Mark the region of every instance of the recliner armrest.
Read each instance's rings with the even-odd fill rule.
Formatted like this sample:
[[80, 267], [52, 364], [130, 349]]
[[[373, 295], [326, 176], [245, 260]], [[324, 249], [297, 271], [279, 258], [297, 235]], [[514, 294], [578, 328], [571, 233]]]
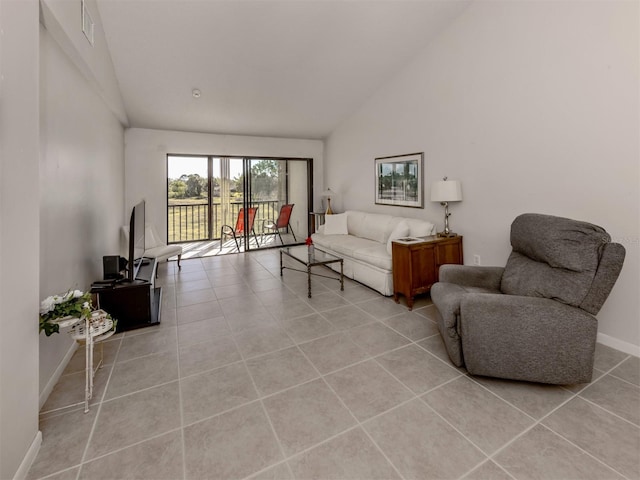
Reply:
[[545, 298], [498, 294], [480, 294], [470, 293], [464, 295], [460, 307], [460, 330], [466, 367], [470, 373], [554, 384], [571, 384], [588, 382], [591, 378], [597, 331], [597, 319], [584, 310]]
[[439, 272], [439, 281], [470, 287], [474, 287], [492, 290], [499, 291], [504, 267], [478, 266], [473, 266], [450, 264], [445, 264], [440, 267]]

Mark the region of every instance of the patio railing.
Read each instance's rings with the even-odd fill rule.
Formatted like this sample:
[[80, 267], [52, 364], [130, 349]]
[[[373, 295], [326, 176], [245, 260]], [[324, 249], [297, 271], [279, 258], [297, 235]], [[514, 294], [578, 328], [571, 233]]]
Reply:
[[[205, 203], [192, 203], [188, 204], [174, 204], [168, 206], [168, 242], [172, 243], [220, 239], [220, 230], [223, 224], [221, 209], [221, 204], [213, 204], [212, 218], [212, 235], [209, 239], [209, 205]], [[262, 232], [263, 220], [274, 220], [278, 217], [280, 201], [276, 200], [252, 202], [252, 206], [259, 208], [254, 223], [254, 229], [259, 236]], [[242, 202], [231, 202], [229, 206], [229, 224], [234, 228], [239, 210], [243, 206]]]

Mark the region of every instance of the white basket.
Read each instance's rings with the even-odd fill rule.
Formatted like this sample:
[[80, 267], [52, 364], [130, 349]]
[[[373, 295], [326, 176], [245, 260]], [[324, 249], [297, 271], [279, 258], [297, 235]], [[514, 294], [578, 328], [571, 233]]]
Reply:
[[60, 328], [64, 328], [72, 326], [81, 321], [83, 320], [80, 317], [66, 316], [64, 317], [59, 318], [52, 320], [51, 319], [51, 323], [55, 323], [55, 324], [59, 325]]
[[[96, 310], [91, 313], [91, 318], [89, 322], [89, 335], [93, 338], [97, 337], [106, 333], [113, 329], [113, 321], [104, 310]], [[85, 340], [87, 337], [86, 327], [87, 323], [83, 318], [71, 327], [69, 333], [74, 340], [79, 341]]]

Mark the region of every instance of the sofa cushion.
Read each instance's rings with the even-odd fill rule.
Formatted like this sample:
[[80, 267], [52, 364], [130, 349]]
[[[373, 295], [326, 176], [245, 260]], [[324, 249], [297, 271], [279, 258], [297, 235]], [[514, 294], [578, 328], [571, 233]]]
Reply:
[[435, 227], [433, 223], [426, 221], [418, 219], [413, 219], [407, 218], [406, 221], [409, 227], [409, 231], [408, 235], [414, 237], [422, 237], [432, 235], [435, 233]]
[[354, 258], [375, 266], [385, 270], [392, 270], [392, 259], [391, 255], [387, 253], [386, 245], [376, 242], [372, 242], [373, 244], [369, 246], [356, 249], [353, 254]]
[[385, 243], [394, 226], [390, 224], [395, 217], [388, 215], [376, 214], [354, 211], [347, 211], [348, 219], [347, 221], [349, 234], [363, 238], [376, 241], [383, 244]]
[[159, 261], [167, 259], [173, 256], [180, 255], [184, 252], [180, 245], [175, 245], [163, 245], [146, 249], [144, 253], [144, 257], [155, 258]]
[[392, 241], [401, 238], [408, 236], [410, 231], [408, 223], [403, 220], [398, 223], [390, 234], [387, 240], [386, 249], [388, 254], [391, 255], [392, 253]]
[[348, 234], [347, 223], [347, 215], [343, 213], [344, 214], [338, 214], [326, 215], [325, 218], [324, 231], [322, 232], [326, 235], [344, 235]]
[[320, 249], [324, 246], [340, 254], [355, 258], [356, 258], [356, 252], [363, 249], [366, 249], [377, 246], [381, 246], [384, 250], [384, 245], [374, 241], [349, 235], [324, 235], [322, 236], [317, 236], [314, 242]]
[[333, 244], [342, 242], [350, 236], [346, 235], [324, 235], [324, 225], [318, 229], [318, 232], [312, 234], [312, 240], [314, 245], [320, 248], [324, 247], [329, 249], [333, 249]]

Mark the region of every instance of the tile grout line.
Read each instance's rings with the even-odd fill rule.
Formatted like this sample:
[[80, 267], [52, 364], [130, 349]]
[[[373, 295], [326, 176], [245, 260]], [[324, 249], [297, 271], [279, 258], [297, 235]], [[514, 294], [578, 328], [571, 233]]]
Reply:
[[[461, 376], [465, 376], [481, 387], [486, 390], [491, 394], [495, 396], [499, 399], [517, 410], [528, 417], [533, 419], [534, 420], [534, 424], [519, 435], [512, 439], [504, 445], [491, 455], [486, 458], [481, 464], [477, 465], [471, 470], [467, 474], [479, 467], [480, 465], [489, 461], [490, 461], [494, 462], [499, 468], [503, 469], [503, 467], [499, 464], [495, 463], [494, 456], [496, 455], [505, 448], [518, 438], [533, 428], [537, 425], [541, 423], [544, 418], [546, 418], [554, 412], [566, 404], [566, 403], [579, 396], [579, 395], [584, 389], [572, 394], [567, 400], [559, 405], [549, 412], [544, 416], [539, 419], [541, 420], [536, 420], [536, 419], [519, 408], [512, 404], [507, 400], [503, 398], [483, 385], [480, 384], [471, 377], [468, 373], [464, 374], [460, 372], [462, 374], [459, 376], [455, 378], [457, 379]], [[419, 347], [424, 350], [428, 353], [436, 358], [440, 361], [446, 364], [446, 362], [444, 362], [436, 355], [432, 352], [429, 351], [425, 349], [421, 346], [417, 345], [417, 341], [416, 341], [411, 342], [415, 344]], [[605, 376], [609, 373], [615, 368], [628, 359], [630, 357], [627, 357], [621, 361], [615, 366], [608, 371], [603, 374], [601, 378]], [[376, 318], [375, 320], [390, 328], [400, 335], [402, 335], [402, 333], [398, 332], [392, 327], [388, 326], [389, 325], [384, 324], [383, 319], [378, 319]], [[343, 368], [342, 369], [347, 368], [354, 365], [367, 361], [369, 359], [366, 359], [361, 361]], [[401, 406], [402, 404], [391, 409], [381, 413], [380, 415], [381, 415]], [[609, 413], [613, 413], [596, 404], [593, 405], [595, 405]], [[296, 342], [295, 344], [299, 349], [299, 345], [303, 344], [308, 342], [302, 342], [300, 343]], [[376, 358], [389, 352], [385, 352], [381, 354], [370, 358]], [[587, 400], [582, 397], [578, 397], [580, 398], [593, 404], [593, 402]], [[476, 448], [480, 448], [473, 442], [470, 443], [475, 446]], [[397, 350], [401, 348], [403, 348], [407, 345], [396, 348], [395, 350]], [[450, 382], [446, 382], [446, 383], [441, 385], [435, 388], [438, 388]], [[418, 394], [416, 397], [417, 398], [425, 403], [421, 398], [420, 399]], [[562, 439], [563, 437], [556, 432], [552, 432], [557, 435], [559, 435]], [[294, 388], [300, 385], [297, 385], [284, 390], [287, 390], [291, 388]], [[357, 306], [357, 305], [350, 301], [351, 305]], [[318, 445], [315, 445], [309, 448], [310, 449], [314, 448]], [[427, 406], [433, 410], [431, 406], [427, 404]], [[443, 418], [443, 420], [449, 424], [450, 423]], [[451, 426], [457, 431], [458, 431], [452, 424]], [[544, 425], [542, 425], [543, 427], [548, 429], [549, 428]], [[587, 453], [589, 452], [584, 452], [586, 453], [591, 457], [593, 456]], [[313, 339], [309, 341], [310, 342], [318, 339]], [[392, 375], [394, 379], [395, 378], [399, 381], [396, 377]], [[442, 418], [436, 411], [435, 413]], [[312, 362], [310, 362], [314, 367], [315, 369], [315, 364], [314, 366]], [[635, 385], [630, 382], [626, 382], [632, 384], [630, 385]], [[277, 392], [273, 395], [280, 393], [281, 392]], [[323, 374], [320, 378], [324, 378]], [[635, 425], [631, 422], [626, 422], [633, 424], [631, 425]], [[603, 464], [610, 468], [612, 468], [605, 464]], [[317, 312], [321, 314], [320, 310]], [[335, 371], [340, 371], [341, 369], [339, 369]], [[453, 381], [456, 379], [453, 379], [449, 381]], [[601, 462], [596, 458], [600, 463], [604, 463], [602, 462]], [[372, 419], [367, 419], [367, 421], [371, 420]], [[433, 389], [429, 391], [433, 391], [435, 389]], [[339, 332], [333, 332], [336, 333], [341, 333]], [[425, 339], [421, 339], [420, 341], [424, 340]], [[313, 306], [311, 307], [315, 310]], [[368, 314], [369, 313], [365, 311], [365, 313], [367, 313]], [[463, 435], [466, 439], [467, 437]], [[325, 442], [319, 442], [321, 443], [319, 444], [323, 443]], [[285, 348], [289, 348], [291, 347], [287, 347]], [[302, 352], [303, 354], [304, 356], [304, 352]], [[335, 372], [331, 372], [329, 373], [333, 373]], [[401, 382], [403, 385], [405, 384]], [[429, 392], [425, 392], [423, 393], [427, 393]], [[623, 380], [624, 382], [624, 379], [620, 379]], [[305, 381], [303, 384], [306, 383]], [[462, 434], [461, 432], [458, 433]], [[571, 444], [573, 445], [572, 441]], [[482, 449], [479, 450], [482, 451]], [[325, 335], [328, 336], [330, 335]], [[371, 417], [374, 418], [376, 417]]]
[[[276, 432], [272, 421], [269, 416], [263, 401], [264, 395], [260, 395], [261, 393], [246, 362], [246, 360], [241, 350], [238, 345], [234, 335], [231, 335], [232, 339], [241, 358], [244, 368], [250, 379], [263, 413], [269, 424], [270, 430], [275, 440], [279, 450], [282, 462], [284, 462], [289, 472], [293, 478], [293, 474], [286, 460], [286, 455], [282, 444], [279, 437]], [[266, 466], [263, 470], [271, 468], [277, 464]], [[256, 475], [257, 472], [252, 472], [250, 476]], [[231, 327], [228, 320], [227, 321], [228, 326], [231, 330]]]
[[[612, 371], [630, 358], [629, 355], [608, 370], [604, 372], [602, 376], [577, 392], [569, 392], [571, 395], [564, 401], [548, 412], [537, 420], [532, 416], [495, 392], [478, 382], [470, 375], [454, 369], [458, 375], [454, 378], [423, 393], [414, 395], [411, 399], [361, 422], [355, 416], [341, 398], [327, 382], [325, 377], [373, 359], [380, 367], [397, 381], [411, 392], [415, 393], [381, 364], [378, 359], [387, 354], [394, 351], [400, 350], [411, 345], [415, 345], [419, 348], [438, 360], [451, 368], [446, 362], [433, 352], [418, 344], [419, 341], [423, 341], [436, 335], [429, 336], [422, 339], [414, 341], [383, 321], [403, 314], [398, 313], [384, 319], [379, 319], [374, 317], [356, 304], [345, 298], [347, 305], [355, 306], [373, 318], [373, 321], [380, 323], [397, 334], [402, 336], [411, 342], [381, 353], [374, 356], [367, 353], [368, 357], [355, 363], [345, 366], [322, 375], [315, 365], [302, 350], [301, 345], [313, 342], [322, 338], [343, 334], [350, 329], [337, 331], [326, 335], [301, 342], [297, 342], [286, 329], [282, 328], [293, 344], [275, 351], [246, 358], [240, 350], [237, 343], [235, 336], [237, 332], [230, 332], [229, 336], [233, 339], [236, 349], [240, 354], [241, 360], [207, 370], [206, 372], [217, 370], [226, 367], [231, 364], [236, 364], [242, 361], [246, 372], [248, 373], [253, 385], [254, 390], [258, 393], [259, 397], [255, 400], [238, 405], [209, 417], [194, 422], [190, 425], [201, 422], [252, 403], [257, 400], [261, 402], [262, 410], [268, 420], [273, 434], [279, 446], [283, 460], [268, 466], [261, 470], [253, 473], [248, 478], [253, 477], [278, 465], [285, 463], [289, 469], [289, 473], [293, 474], [289, 465], [288, 461], [297, 456], [301, 455], [322, 445], [329, 442], [337, 437], [357, 428], [361, 428], [393, 468], [397, 470], [395, 466], [386, 456], [364, 428], [364, 424], [374, 419], [398, 408], [416, 399], [426, 405], [455, 430], [471, 443], [474, 447], [480, 448], [472, 442], [439, 414], [422, 398], [428, 393], [436, 390], [454, 381], [459, 380], [461, 376], [468, 378], [475, 384], [479, 386], [503, 402], [530, 418], [534, 419], [534, 424], [519, 434], [512, 438], [505, 444], [484, 460], [463, 475], [465, 476], [487, 463], [491, 462], [507, 474], [511, 476], [502, 466], [496, 462], [494, 457], [518, 439], [527, 433], [538, 425], [571, 444], [585, 454], [594, 459], [599, 463], [609, 468], [618, 473], [616, 469], [603, 462], [546, 425], [542, 424], [543, 421], [568, 403], [578, 398], [601, 410], [618, 418], [635, 427], [639, 426], [610, 411], [606, 408], [582, 396], [581, 395], [592, 385], [609, 375], [630, 385], [637, 387], [635, 384], [617, 376], [612, 374]], [[355, 425], [301, 451], [288, 457], [284, 455], [283, 447], [267, 412], [263, 400], [308, 383], [318, 380], [318, 378], [322, 379], [324, 383], [339, 400], [356, 421]], [[294, 345], [320, 376], [268, 395], [260, 395], [250, 370], [248, 369], [247, 360], [257, 358], [281, 351], [293, 347]], [[106, 387], [101, 396], [101, 401], [97, 404], [98, 408], [82, 458], [81, 463], [59, 471], [58, 473], [65, 471], [70, 471], [77, 467], [80, 467], [75, 477], [79, 478], [85, 464], [90, 463], [85, 461], [88, 453], [89, 446], [94, 436], [103, 403], [116, 365], [116, 360], [110, 367], [110, 372], [106, 382]], [[179, 370], [179, 336], [176, 342], [176, 346], [178, 361], [178, 386], [179, 390], [180, 428], [182, 435], [183, 478], [186, 478], [186, 463], [185, 458], [186, 452], [184, 431], [185, 427], [184, 422], [183, 402], [182, 393], [181, 382], [183, 378]], [[145, 442], [151, 439], [159, 437], [170, 432], [166, 432], [153, 436], [136, 443], [94, 458], [92, 461], [108, 456], [114, 453]], [[238, 274], [243, 276], [247, 273], [246, 266], [240, 265], [236, 265], [234, 269]], [[283, 286], [294, 294], [297, 301], [307, 302], [287, 285]], [[327, 320], [322, 313], [327, 311], [325, 310], [321, 311], [310, 305], [313, 310]], [[120, 341], [116, 358], [122, 346], [122, 341], [125, 336], [113, 341]], [[108, 400], [108, 402], [138, 392], [136, 391]], [[165, 385], [172, 382], [166, 382], [139, 391], [147, 390], [161, 385]], [[177, 319], [177, 300], [176, 303], [176, 323], [175, 327], [177, 332], [179, 326]], [[262, 263], [256, 260], [255, 263], [259, 264], [263, 269], [270, 272]], [[200, 372], [190, 375], [184, 378], [192, 377], [204, 372]], [[174, 288], [174, 295], [177, 295], [177, 288]], [[225, 317], [228, 326], [230, 321]], [[425, 317], [429, 321], [433, 322], [429, 317]], [[351, 342], [355, 343], [351, 338], [347, 336]], [[279, 323], [278, 317], [273, 318]], [[56, 473], [47, 475], [53, 477]], [[258, 296], [258, 300], [262, 303], [262, 300]], [[207, 276], [211, 285], [211, 279]], [[360, 303], [365, 303], [365, 299]], [[294, 318], [303, 318], [303, 316]], [[176, 429], [170, 431], [178, 431]], [[479, 450], [484, 453], [482, 449]]]
[[102, 396], [97, 406], [96, 416], [95, 416], [81, 459], [79, 468], [76, 476], [76, 480], [79, 480], [84, 466], [91, 442], [94, 436], [98, 423], [104, 400], [108, 390], [120, 350], [122, 346], [123, 336], [120, 340], [120, 345], [119, 345], [115, 355], [114, 362], [111, 366], [109, 374], [105, 384], [105, 388], [102, 394]]
[[[277, 392], [272, 393], [267, 395], [263, 395], [257, 399], [262, 402], [263, 399], [272, 397], [286, 391], [288, 391], [321, 378], [324, 378], [325, 375], [329, 375], [361, 363], [374, 359], [376, 357], [370, 356], [366, 358], [353, 364], [348, 365], [339, 369], [328, 373], [324, 375], [320, 373], [312, 362], [308, 358], [304, 352], [301, 352], [320, 376], [314, 377], [314, 378], [286, 388]], [[224, 411], [219, 412], [214, 415], [207, 417], [191, 423], [187, 426], [199, 423], [205, 420], [216, 417], [223, 414], [254, 402], [256, 400], [251, 400], [253, 401], [246, 402], [240, 405], [237, 405]], [[110, 399], [107, 401], [112, 401], [121, 398], [125, 397], [132, 394], [137, 393], [155, 388], [159, 386], [166, 385], [174, 382], [176, 380], [171, 380], [171, 381], [156, 385], [132, 392], [126, 394], [121, 396]], [[164, 433], [157, 435], [128, 446], [108, 453], [102, 456], [95, 458], [102, 458], [103, 456], [107, 456], [113, 453], [130, 447], [137, 444], [142, 443], [152, 438], [156, 438], [170, 432], [164, 432]], [[286, 347], [282, 349], [278, 350], [279, 351], [285, 350], [294, 347], [298, 347], [298, 351], [299, 349], [298, 344], [294, 344]], [[225, 364], [225, 365], [208, 370], [206, 371], [212, 371], [227, 367], [227, 366], [231, 364]], [[397, 350], [405, 347], [412, 344], [410, 342], [409, 344], [403, 345], [392, 350]], [[394, 408], [382, 412], [376, 417], [383, 414], [394, 409]], [[256, 389], [255, 382], [249, 371], [249, 374]], [[195, 374], [190, 375], [190, 377], [198, 375], [205, 372], [200, 372]], [[390, 352], [391, 350], [382, 353], [377, 356], [380, 356]], [[246, 359], [241, 360], [245, 364], [245, 368], [247, 368]], [[340, 399], [341, 403], [343, 403], [342, 399], [336, 394], [336, 396]], [[268, 355], [276, 352], [271, 352], [263, 355]], [[316, 445], [309, 447], [309, 449], [313, 449]], [[239, 361], [235, 362], [230, 363], [235, 364], [241, 362]], [[350, 409], [344, 405], [350, 413], [351, 413]], [[335, 394], [335, 391], [329, 386], [329, 387]], [[356, 419], [359, 425], [361, 425], [357, 418]], [[366, 420], [368, 421], [375, 417], [370, 418]], [[242, 356], [242, 352], [241, 354], [239, 347], [238, 350]], [[179, 344], [179, 340], [176, 344], [177, 345]], [[250, 358], [256, 358], [255, 356]], [[182, 427], [185, 427], [184, 423]], [[287, 458], [292, 458], [291, 456]], [[269, 418], [270, 424], [271, 422]], [[375, 320], [378, 322], [380, 321]], [[294, 341], [293, 339], [290, 340]], [[182, 417], [182, 410], [181, 415]], [[263, 407], [264, 410], [264, 404]], [[307, 343], [309, 342], [304, 342]], [[236, 346], [237, 348], [237, 343]], [[345, 432], [340, 432], [343, 433]], [[277, 434], [276, 437], [277, 439]], [[279, 438], [278, 441], [279, 443]], [[284, 452], [283, 455], [284, 457]], [[386, 454], [385, 457], [386, 459]]]
[[[333, 332], [330, 334], [326, 335], [322, 337], [315, 338], [308, 341], [302, 342], [298, 342], [294, 339], [292, 338], [290, 333], [285, 329], [284, 331], [290, 338], [294, 343], [293, 345], [290, 345], [274, 352], [269, 352], [265, 354], [255, 356], [250, 358], [255, 358], [273, 353], [291, 348], [295, 345], [307, 359], [312, 366], [317, 372], [320, 376], [293, 386], [287, 388], [277, 392], [261, 397], [261, 402], [264, 409], [264, 404], [262, 403], [262, 399], [277, 395], [285, 391], [287, 391], [298, 387], [307, 383], [309, 383], [318, 379], [318, 378], [322, 378], [324, 381], [324, 382], [336, 396], [345, 407], [349, 411], [356, 421], [358, 426], [362, 426], [362, 425], [342, 400], [335, 392], [331, 386], [326, 383], [326, 380], [324, 380], [325, 375], [321, 374], [320, 373], [315, 366], [302, 351], [300, 350], [299, 345], [300, 345], [314, 341], [319, 339], [320, 338], [324, 338], [334, 334], [345, 332], [345, 330], [337, 332]], [[383, 322], [384, 319], [378, 319], [372, 316], [367, 312], [365, 310], [365, 314], [372, 317], [372, 321], [367, 323], [368, 324], [373, 324], [374, 322], [379, 323], [397, 333], [407, 339], [410, 342], [405, 345], [400, 346], [392, 350], [397, 350], [405, 347], [412, 344], [415, 344], [416, 342], [397, 331], [391, 327], [390, 327]], [[355, 364], [351, 364], [347, 366], [341, 368], [335, 371], [329, 372], [328, 373], [328, 374], [332, 374], [336, 372], [367, 361], [370, 360], [374, 359], [375, 357], [365, 351], [365, 352], [369, 356], [365, 359], [361, 361], [356, 362]], [[310, 450], [321, 444], [326, 442], [327, 440], [324, 441], [310, 447], [307, 449], [297, 453], [296, 454], [289, 457], [287, 459], [293, 458], [293, 456], [299, 455], [303, 452], [309, 450]], [[381, 451], [381, 452], [386, 460], [392, 465], [394, 469], [396, 469], [395, 465], [389, 460], [384, 452]], [[332, 437], [330, 437], [330, 439], [340, 435], [352, 429], [348, 429], [344, 431], [337, 434]], [[248, 358], [244, 358], [244, 355], [240, 352], [242, 357], [243, 357], [245, 362], [245, 367], [246, 365], [246, 361]], [[386, 354], [389, 351], [385, 351], [378, 355], [379, 356]], [[321, 311], [318, 311], [314, 306], [310, 305], [316, 311], [321, 314]], [[393, 409], [389, 409], [389, 410], [380, 413], [379, 415], [386, 413]], [[348, 304], [353, 305], [355, 305], [353, 303], [347, 300]], [[374, 441], [372, 440], [367, 431], [366, 435], [369, 437], [371, 441]], [[221, 414], [225, 412], [220, 412], [217, 414], [213, 416], [216, 416]], [[379, 447], [376, 442], [372, 442], [374, 443], [379, 450]], [[417, 395], [411, 398], [410, 400], [417, 398]], [[409, 392], [413, 393], [412, 389], [408, 389]], [[253, 377], [251, 376], [253, 382], [255, 388], [255, 381], [253, 381]], [[237, 406], [229, 410], [232, 410], [236, 408], [240, 408]], [[255, 472], [250, 475], [254, 475], [259, 472]], [[306, 316], [302, 316], [300, 317], [295, 317], [298, 318], [303, 318]], [[245, 405], [252, 402], [248, 402], [244, 404], [242, 405]], [[424, 319], [431, 321], [430, 319], [426, 318]], [[431, 351], [427, 353], [431, 354]], [[355, 426], [351, 428], [356, 428], [356, 426]], [[420, 341], [425, 339], [423, 338], [424, 339], [420, 339]], [[370, 420], [372, 419], [366, 419], [368, 420], [366, 421]], [[400, 315], [402, 314], [398, 314], [396, 315]], [[402, 382], [400, 383], [404, 385]], [[366, 430], [362, 430], [366, 432]], [[276, 438], [278, 438], [277, 436], [276, 434]], [[239, 347], [238, 350], [240, 351]], [[439, 357], [438, 360], [440, 360]], [[395, 378], [395, 376], [392, 377]], [[392, 317], [387, 317], [390, 318]], [[427, 338], [429, 337], [424, 337]], [[371, 417], [374, 418], [376, 417]]]
[[[524, 431], [528, 431], [535, 426], [535, 418], [509, 402], [508, 401], [478, 382], [468, 373], [463, 373], [455, 369], [459, 375], [433, 388], [419, 394], [416, 394], [416, 398], [424, 404], [472, 445], [482, 453], [486, 457], [484, 461], [474, 467], [464, 474], [461, 478], [468, 474], [477, 468], [483, 463], [488, 461], [492, 461], [502, 468], [502, 466], [498, 464], [493, 460], [493, 456], [499, 451], [507, 445], [511, 443], [511, 441], [508, 442], [492, 454], [487, 453], [484, 449], [479, 446], [460, 430], [431, 406], [424, 398], [427, 394], [437, 390], [448, 384], [463, 378], [467, 378], [477, 385], [489, 392], [489, 393], [531, 419], [534, 420], [534, 425]], [[376, 362], [380, 366], [397, 381], [414, 393], [411, 389], [384, 366], [377, 359], [389, 353], [406, 347], [406, 345], [390, 350], [373, 357]], [[439, 357], [418, 345], [416, 340], [412, 343], [441, 361]], [[390, 409], [386, 412], [382, 412], [381, 415], [394, 409]], [[399, 407], [400, 405], [393, 408]]]
[[[362, 424], [331, 386], [328, 383], [323, 375], [300, 347], [299, 345], [317, 340], [318, 338], [313, 339], [306, 342], [297, 342], [285, 328], [285, 332], [295, 344], [281, 349], [277, 351], [285, 350], [294, 347], [300, 352], [316, 372], [317, 376], [312, 379], [306, 381], [268, 395], [264, 395], [259, 398], [264, 412], [268, 419], [276, 439], [281, 449], [281, 452], [290, 471], [292, 473], [287, 461], [296, 456], [298, 456], [351, 430], [360, 427], [367, 437], [371, 440], [378, 450], [401, 478], [404, 478], [397, 469], [397, 468], [388, 458], [386, 454], [382, 451], [378, 445], [370, 436]], [[289, 391], [298, 387], [318, 380], [321, 379], [352, 417], [357, 424], [301, 451], [288, 457], [285, 454], [282, 445], [264, 405], [263, 400], [280, 394], [284, 392]], [[350, 367], [373, 359], [369, 353], [365, 351], [369, 357], [363, 360], [337, 370], [339, 371]], [[245, 360], [245, 366], [249, 372], [249, 374], [256, 389], [255, 381], [249, 370]], [[251, 476], [255, 475], [259, 472], [253, 472]], [[381, 323], [380, 321], [374, 318], [374, 321]], [[319, 338], [324, 338], [331, 335], [330, 334]], [[270, 352], [263, 355], [268, 355], [275, 352]], [[311, 304], [310, 306], [320, 314]], [[381, 415], [387, 412], [388, 410], [379, 414]], [[347, 300], [348, 304], [354, 304]], [[296, 317], [297, 318], [303, 318], [306, 316]], [[240, 352], [242, 357], [244, 358], [243, 354]], [[250, 357], [255, 358], [260, 356]], [[336, 372], [330, 372], [331, 374]]]
[[620, 472], [615, 468], [609, 465], [605, 462], [578, 445], [558, 432], [557, 432], [550, 427], [546, 425], [541, 423], [540, 426], [559, 438], [567, 442], [571, 445], [576, 448], [585, 455], [593, 459], [593, 460], [618, 474], [625, 479], [630, 478]]
[[[424, 399], [425, 396], [463, 378], [469, 376], [458, 371], [458, 375], [422, 393], [416, 393], [407, 385], [398, 378], [391, 372], [387, 370], [385, 366], [376, 361], [381, 368], [412, 393], [414, 393], [414, 398], [395, 406], [388, 410], [366, 420], [368, 422], [389, 412], [397, 409], [411, 401], [416, 400], [420, 402], [428, 408], [443, 421], [481, 453], [485, 456], [484, 460], [465, 473], [459, 478], [462, 478], [469, 473], [490, 459], [490, 455], [486, 452], [464, 433], [441, 414]], [[384, 355], [389, 352], [385, 352], [377, 357]]]
[[[501, 467], [503, 466], [496, 461], [495, 457], [525, 435], [539, 425], [565, 441], [599, 463], [604, 465], [619, 474], [617, 470], [576, 444], [572, 441], [542, 422], [558, 411], [570, 402], [578, 398], [585, 400], [580, 394], [587, 387], [577, 392], [572, 392], [572, 395], [538, 419], [530, 426], [511, 439], [488, 457], [495, 463]], [[589, 386], [597, 382], [608, 374], [608, 371], [589, 385]], [[503, 400], [511, 405], [511, 403], [504, 399]], [[479, 383], [472, 379], [475, 383]], [[610, 413], [601, 407], [600, 408]], [[628, 477], [621, 475], [625, 478]]]
[[[178, 327], [177, 308], [177, 289], [174, 293], [174, 299], [176, 303], [176, 324], [175, 328], [176, 332], [176, 350], [178, 381], [178, 403], [180, 422], [181, 451], [182, 469], [182, 476], [183, 480], [187, 478], [186, 474], [187, 470], [186, 459], [186, 446], [185, 433], [184, 410], [184, 402], [182, 390], [182, 375], [180, 367], [180, 330]], [[175, 271], [174, 273], [174, 280], [175, 278]]]
[[[325, 442], [344, 434], [349, 431], [356, 428], [360, 428], [373, 444], [380, 453], [399, 476], [402, 480], [406, 479], [401, 473], [394, 463], [390, 460], [386, 454], [378, 444], [371, 436], [362, 423], [329, 383], [324, 376], [307, 356], [304, 351], [298, 347], [302, 354], [317, 372], [325, 385], [333, 394], [352, 417], [357, 424], [353, 427], [335, 434], [332, 439], [324, 439], [326, 440], [308, 448], [310, 450]], [[303, 453], [299, 451], [297, 455], [301, 455]], [[386, 411], [380, 414], [386, 413]]]
[[603, 411], [632, 426], [640, 430], [640, 425], [636, 424], [629, 420], [610, 410], [601, 405], [598, 404], [591, 400], [580, 395], [580, 393], [576, 393], [576, 396], [582, 400]]

